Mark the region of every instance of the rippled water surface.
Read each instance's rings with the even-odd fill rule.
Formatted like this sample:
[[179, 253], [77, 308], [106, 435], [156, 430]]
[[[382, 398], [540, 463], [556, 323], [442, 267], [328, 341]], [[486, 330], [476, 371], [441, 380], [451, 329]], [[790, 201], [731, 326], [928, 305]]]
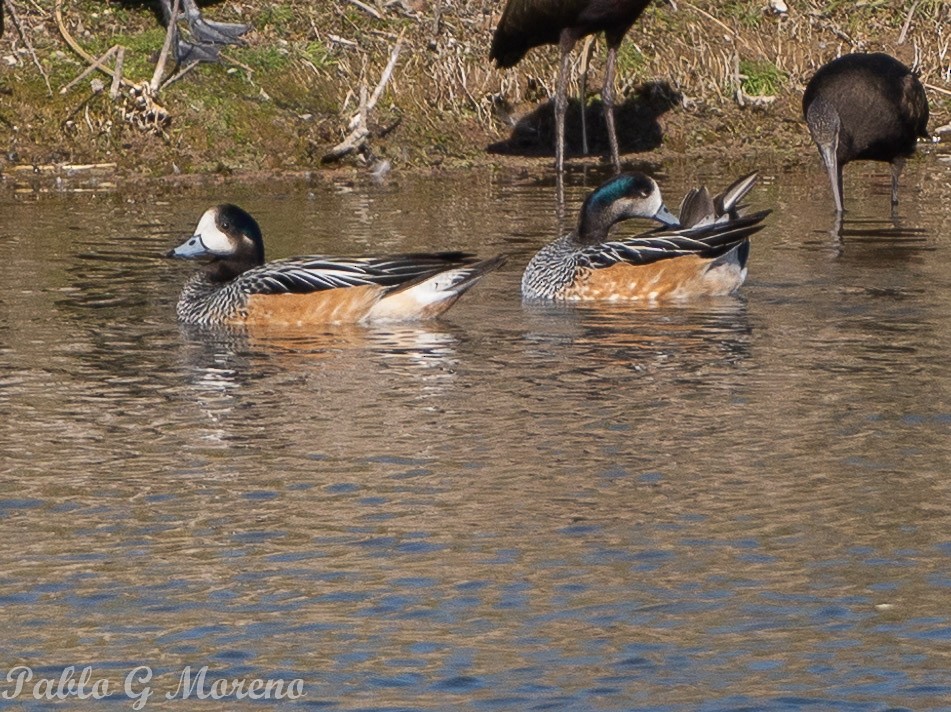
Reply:
[[[74, 665], [110, 682], [111, 700], [129, 708], [121, 683], [139, 665], [153, 671], [151, 706], [168, 706], [183, 669], [207, 666], [209, 678], [303, 680], [302, 706], [330, 710], [951, 709], [951, 161], [934, 149], [907, 165], [897, 219], [889, 217], [887, 167], [861, 164], [847, 168], [845, 234], [835, 238], [828, 187], [819, 163], [765, 170], [749, 205], [775, 210], [753, 246], [749, 280], [738, 297], [656, 309], [617, 305], [576, 309], [523, 305], [517, 295], [520, 272], [531, 253], [559, 230], [550, 181], [479, 171], [432, 178], [394, 174], [386, 183], [239, 186], [175, 191], [158, 197], [121, 193], [0, 193], [0, 399], [3, 458], [0, 503], [0, 603], [5, 624], [0, 688], [13, 664], [28, 666], [37, 680]], [[208, 205], [227, 200], [243, 205], [260, 219], [271, 258], [314, 252], [352, 253], [447, 249], [510, 253], [508, 264], [464, 297], [443, 320], [423, 326], [218, 335], [182, 330], [173, 318], [176, 295], [192, 267], [162, 259]], [[750, 166], [670, 166], [657, 173], [672, 209], [686, 189], [701, 181], [720, 189]], [[570, 175], [568, 219], [603, 174]]]

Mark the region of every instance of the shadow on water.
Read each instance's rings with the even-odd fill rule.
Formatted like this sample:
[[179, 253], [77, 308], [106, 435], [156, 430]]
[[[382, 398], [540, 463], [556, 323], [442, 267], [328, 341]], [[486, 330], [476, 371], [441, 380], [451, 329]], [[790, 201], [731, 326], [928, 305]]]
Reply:
[[842, 257], [847, 250], [854, 253], [894, 260], [907, 259], [923, 251], [933, 251], [937, 248], [929, 241], [929, 234], [926, 229], [908, 225], [905, 219], [897, 215], [887, 220], [870, 218], [844, 219], [842, 215], [835, 215], [828, 231], [834, 242], [836, 255]]
[[[662, 143], [662, 131], [658, 118], [682, 102], [682, 95], [667, 82], [650, 82], [639, 87], [637, 93], [615, 107], [619, 148], [622, 153], [638, 153], [650, 151]], [[524, 156], [554, 156], [555, 130], [554, 103], [551, 99], [515, 122], [509, 138], [490, 145], [487, 150], [491, 153]], [[586, 117], [589, 135], [589, 147], [592, 154], [609, 154], [609, 144], [603, 116], [603, 103], [599, 99], [586, 106]], [[581, 153], [581, 130], [580, 103], [576, 98], [568, 102], [566, 121], [566, 153], [569, 157]], [[504, 107], [497, 108], [509, 122], [514, 121]]]

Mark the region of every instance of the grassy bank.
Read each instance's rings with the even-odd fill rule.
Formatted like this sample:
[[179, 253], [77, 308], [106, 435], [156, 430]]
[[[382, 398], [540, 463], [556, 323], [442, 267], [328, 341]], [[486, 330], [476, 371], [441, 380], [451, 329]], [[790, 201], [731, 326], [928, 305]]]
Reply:
[[[160, 90], [151, 109], [167, 112], [167, 123], [147, 114], [125, 86], [110, 99], [110, 78], [97, 71], [65, 93], [59, 92], [90, 64], [79, 52], [97, 57], [116, 44], [125, 48], [123, 75], [130, 85], [149, 81], [165, 34], [149, 4], [128, 0], [12, 0], [19, 17], [8, 17], [0, 51], [0, 171], [24, 164], [115, 163], [122, 173], [144, 175], [312, 170], [322, 167], [321, 158], [347, 135], [349, 118], [358, 112], [362, 86], [372, 93], [396, 47], [400, 47], [393, 72], [367, 122], [370, 133], [364, 158], [387, 158], [397, 165], [439, 166], [519, 161], [551, 154], [550, 113], [545, 101], [554, 91], [556, 48], [535, 49], [515, 70], [499, 71], [490, 66], [486, 53], [503, 0], [281, 0], [227, 0], [203, 8], [209, 19], [251, 23], [245, 46], [225, 49], [222, 64], [201, 64]], [[881, 49], [918, 68], [931, 105], [933, 130], [951, 122], [951, 9], [944, 0], [793, 2], [787, 15], [769, 14], [763, 0], [677, 2], [655, 2], [630, 32], [619, 56], [620, 134], [625, 152], [692, 155], [766, 151], [798, 155], [808, 143], [799, 104], [804, 83], [819, 65], [843, 52]], [[596, 151], [604, 145], [597, 96], [604, 61], [603, 41], [595, 44], [587, 105]], [[572, 96], [577, 96], [578, 62], [572, 67]], [[361, 160], [353, 154], [343, 164]]]

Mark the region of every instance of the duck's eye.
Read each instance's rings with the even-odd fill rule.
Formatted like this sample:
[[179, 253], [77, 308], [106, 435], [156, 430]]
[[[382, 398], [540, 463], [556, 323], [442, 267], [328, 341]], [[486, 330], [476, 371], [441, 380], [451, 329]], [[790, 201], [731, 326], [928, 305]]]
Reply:
[[227, 221], [223, 221], [219, 224], [222, 230], [226, 230], [230, 229], [230, 223]]

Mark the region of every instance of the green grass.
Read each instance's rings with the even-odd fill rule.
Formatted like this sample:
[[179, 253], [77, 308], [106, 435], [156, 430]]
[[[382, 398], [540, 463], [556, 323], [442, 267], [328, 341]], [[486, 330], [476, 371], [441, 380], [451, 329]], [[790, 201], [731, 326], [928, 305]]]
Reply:
[[786, 75], [773, 64], [766, 60], [742, 60], [740, 63], [741, 87], [744, 93], [750, 96], [774, 96], [780, 93], [782, 88], [786, 81]]
[[624, 42], [621, 46], [617, 54], [617, 68], [619, 72], [626, 76], [631, 75], [637, 76], [642, 69], [648, 66], [647, 58], [642, 54], [632, 42]]
[[328, 69], [337, 64], [329, 49], [319, 41], [312, 41], [297, 49], [298, 53], [305, 59], [313, 64], [318, 69]]
[[733, 2], [725, 3], [722, 8], [722, 15], [733, 20], [742, 27], [751, 29], [759, 26], [764, 17], [764, 2], [744, 0], [739, 2]]
[[278, 34], [282, 34], [286, 33], [296, 20], [295, 12], [293, 8], [277, 3], [270, 3], [264, 7], [260, 13], [255, 16], [254, 21], [255, 26], [259, 29], [267, 28]]
[[271, 72], [280, 71], [286, 68], [289, 62], [289, 54], [287, 49], [271, 45], [258, 47], [248, 48], [233, 52], [236, 57], [253, 69], [262, 72]]

